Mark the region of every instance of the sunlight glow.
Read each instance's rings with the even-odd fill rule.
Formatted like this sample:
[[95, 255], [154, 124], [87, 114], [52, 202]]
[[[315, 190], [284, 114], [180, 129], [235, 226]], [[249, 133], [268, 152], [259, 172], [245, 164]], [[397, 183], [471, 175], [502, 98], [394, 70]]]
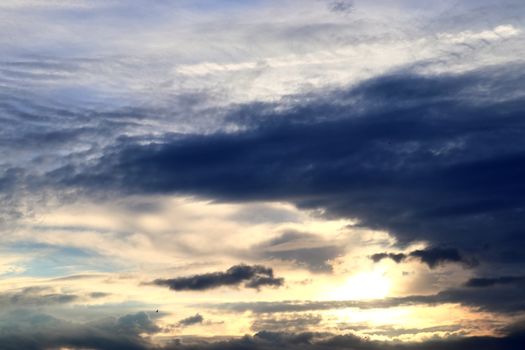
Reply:
[[386, 297], [390, 290], [391, 282], [385, 275], [383, 271], [377, 270], [379, 271], [362, 272], [352, 276], [341, 286], [334, 291], [329, 293], [329, 297], [338, 300], [356, 300], [379, 299]]

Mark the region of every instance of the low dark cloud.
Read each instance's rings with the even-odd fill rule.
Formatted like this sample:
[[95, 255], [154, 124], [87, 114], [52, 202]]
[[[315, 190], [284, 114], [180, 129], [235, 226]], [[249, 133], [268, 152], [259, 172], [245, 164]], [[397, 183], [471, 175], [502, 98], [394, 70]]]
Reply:
[[183, 319], [178, 322], [178, 325], [184, 327], [197, 324], [201, 324], [204, 320], [203, 316], [197, 313], [196, 315], [188, 317]]
[[16, 350], [20, 349], [31, 350], [37, 350], [67, 348], [75, 348], [105, 350], [145, 350], [154, 348], [145, 335], [150, 335], [161, 330], [145, 312], [127, 315], [117, 318], [111, 318], [83, 324], [73, 323], [62, 320], [46, 314], [35, 313], [24, 310], [17, 310], [5, 316], [10, 320], [5, 326], [0, 328], [0, 340], [1, 348], [7, 350]]
[[474, 337], [454, 338], [446, 340], [442, 339], [434, 339], [421, 342], [401, 343], [373, 341], [349, 334], [338, 336], [320, 333], [286, 333], [262, 331], [252, 336], [246, 336], [242, 338], [211, 343], [185, 344], [179, 341], [167, 346], [166, 349], [190, 350], [239, 350], [243, 349], [260, 350], [280, 349], [287, 350], [335, 350], [339, 349], [352, 350], [468, 350], [474, 349], [481, 350], [522, 350], [525, 343], [525, 331], [510, 334], [504, 337]]
[[[85, 348], [101, 350], [198, 350], [230, 350], [253, 349], [314, 350], [342, 349], [351, 350], [491, 350], [521, 350], [525, 341], [525, 333], [521, 324], [507, 327], [509, 333], [500, 337], [451, 337], [447, 339], [434, 338], [420, 342], [411, 342], [403, 343], [374, 341], [351, 334], [335, 335], [328, 333], [296, 332], [275, 332], [263, 330], [254, 335], [218, 341], [186, 338], [173, 340], [164, 346], [154, 344], [149, 336], [161, 331], [154, 321], [144, 312], [83, 324], [70, 323], [45, 314], [36, 314], [25, 311], [11, 314], [12, 319], [9, 328], [0, 328], [0, 343], [5, 350], [37, 350], [67, 348]], [[455, 327], [436, 327], [422, 330], [435, 331], [456, 331]], [[319, 319], [315, 317], [305, 317], [306, 323], [318, 323]], [[401, 332], [417, 332], [409, 329]]]
[[386, 258], [389, 258], [397, 263], [401, 263], [408, 258], [414, 258], [429, 266], [428, 267], [432, 269], [440, 265], [447, 263], [460, 263], [466, 266], [472, 267], [476, 265], [477, 261], [473, 258], [468, 259], [461, 255], [458, 250], [451, 248], [446, 248], [433, 247], [419, 250], [415, 250], [407, 254], [401, 253], [379, 253], [371, 255], [370, 258], [376, 263]]
[[273, 269], [259, 265], [252, 266], [241, 264], [230, 267], [226, 272], [216, 272], [186, 277], [181, 277], [170, 279], [158, 279], [153, 281], [152, 284], [160, 286], [166, 286], [175, 291], [202, 291], [227, 286], [238, 286], [242, 284], [245, 288], [252, 288], [257, 289], [268, 286], [275, 287], [281, 287], [284, 283], [284, 278], [274, 278]]

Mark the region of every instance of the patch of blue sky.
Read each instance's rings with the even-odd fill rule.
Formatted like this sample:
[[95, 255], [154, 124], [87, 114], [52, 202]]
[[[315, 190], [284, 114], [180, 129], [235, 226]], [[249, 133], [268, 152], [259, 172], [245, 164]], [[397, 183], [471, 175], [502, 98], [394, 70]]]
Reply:
[[27, 257], [22, 264], [18, 264], [24, 269], [20, 272], [10, 272], [9, 275], [15, 275], [27, 277], [35, 277], [50, 278], [79, 273], [79, 271], [86, 272], [114, 272], [122, 270], [116, 262], [91, 250], [67, 246], [61, 246], [38, 243], [25, 242], [14, 244], [6, 247], [7, 251], [16, 254], [21, 254]]

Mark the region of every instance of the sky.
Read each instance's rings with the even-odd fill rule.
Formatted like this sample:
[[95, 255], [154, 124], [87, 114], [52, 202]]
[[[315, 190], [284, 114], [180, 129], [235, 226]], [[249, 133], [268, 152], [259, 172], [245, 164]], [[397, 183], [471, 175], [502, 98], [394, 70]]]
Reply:
[[525, 3], [521, 0], [373, 0], [1, 0], [0, 7], [0, 340], [2, 349], [53, 350], [91, 349], [102, 350], [278, 349], [295, 350], [516, 350], [525, 348]]

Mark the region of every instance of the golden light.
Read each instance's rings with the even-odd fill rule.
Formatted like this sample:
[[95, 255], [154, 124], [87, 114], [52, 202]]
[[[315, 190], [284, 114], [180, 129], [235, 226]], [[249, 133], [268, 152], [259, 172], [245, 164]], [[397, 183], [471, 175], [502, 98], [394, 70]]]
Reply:
[[386, 297], [390, 290], [391, 282], [385, 275], [383, 271], [378, 270], [376, 271], [362, 272], [352, 276], [341, 286], [334, 291], [328, 292], [330, 299], [341, 300], [356, 300], [379, 299]]

